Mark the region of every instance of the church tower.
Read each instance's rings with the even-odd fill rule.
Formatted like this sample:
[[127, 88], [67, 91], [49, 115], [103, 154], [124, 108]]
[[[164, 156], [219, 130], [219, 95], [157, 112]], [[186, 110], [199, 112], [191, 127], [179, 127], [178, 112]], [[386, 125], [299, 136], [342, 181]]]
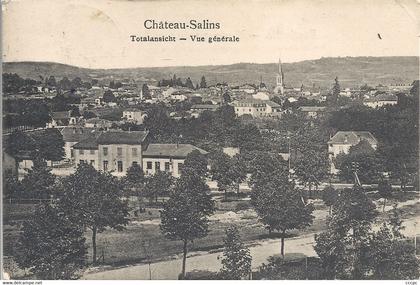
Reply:
[[279, 68], [276, 78], [276, 87], [274, 91], [277, 95], [278, 94], [284, 95], [284, 75], [282, 70], [282, 66], [280, 58], [279, 57], [278, 70]]

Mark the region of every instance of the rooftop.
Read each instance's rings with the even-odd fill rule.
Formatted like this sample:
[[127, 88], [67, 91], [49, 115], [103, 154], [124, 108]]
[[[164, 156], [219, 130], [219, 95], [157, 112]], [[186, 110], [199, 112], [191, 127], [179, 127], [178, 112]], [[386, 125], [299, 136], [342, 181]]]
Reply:
[[331, 144], [348, 144], [355, 145], [357, 144], [363, 139], [367, 141], [372, 145], [377, 143], [377, 141], [375, 137], [368, 131], [339, 131], [332, 137], [328, 143]]
[[99, 135], [97, 139], [97, 143], [100, 144], [104, 145], [115, 144], [124, 144], [133, 145], [140, 144], [144, 141], [148, 134], [148, 131], [107, 131], [109, 132], [104, 132]]
[[149, 144], [147, 148], [143, 153], [143, 157], [165, 157], [184, 158], [190, 153], [195, 150], [197, 150], [201, 153], [203, 154], [207, 154], [206, 150], [201, 149], [190, 144]]
[[301, 106], [299, 109], [300, 111], [305, 112], [318, 112], [323, 111], [327, 108], [326, 107], [318, 106]]
[[62, 136], [63, 134], [63, 138], [64, 142], [79, 142], [88, 138], [91, 136], [95, 136], [94, 135], [97, 131], [97, 129], [93, 128], [77, 127], [65, 126], [61, 131]]

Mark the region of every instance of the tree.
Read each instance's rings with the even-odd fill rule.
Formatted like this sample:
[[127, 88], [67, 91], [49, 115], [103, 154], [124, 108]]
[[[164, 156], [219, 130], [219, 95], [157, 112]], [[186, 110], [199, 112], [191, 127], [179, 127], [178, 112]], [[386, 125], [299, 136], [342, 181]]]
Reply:
[[217, 184], [219, 191], [224, 191], [225, 195], [225, 199], [227, 196], [227, 191], [229, 187], [232, 183], [233, 182], [231, 177], [229, 174], [230, 169], [231, 165], [230, 157], [226, 154], [222, 152], [216, 152], [213, 156], [211, 162], [211, 168], [210, 172], [212, 179], [213, 180], [217, 181]]
[[328, 186], [324, 188], [322, 192], [322, 199], [325, 204], [325, 205], [329, 207], [329, 213], [331, 216], [332, 211], [332, 207], [337, 200], [339, 195], [337, 190], [332, 186]]
[[181, 277], [185, 278], [186, 260], [188, 248], [188, 242], [204, 237], [208, 234], [208, 227], [209, 223], [208, 216], [212, 215], [215, 209], [214, 202], [211, 198], [209, 187], [201, 177], [187, 172], [182, 174], [180, 178], [176, 183], [174, 189], [170, 194], [170, 198], [165, 204], [161, 213], [161, 230], [164, 235], [171, 240], [181, 240], [183, 243], [183, 255], [182, 270]]
[[147, 84], [143, 84], [142, 87], [142, 93], [143, 99], [151, 99], [151, 96], [150, 91]]
[[38, 151], [38, 155], [42, 158], [46, 160], [55, 161], [59, 161], [63, 159], [64, 155], [64, 142], [63, 137], [59, 130], [54, 128], [49, 129], [45, 129], [42, 133], [35, 133], [32, 135], [36, 142], [37, 147]]
[[405, 236], [401, 234], [402, 227], [402, 223], [395, 208], [393, 211], [393, 215], [389, 223], [383, 223], [380, 229], [376, 232], [372, 234], [369, 240], [369, 258], [374, 280], [375, 279], [390, 280], [409, 279], [413, 280], [419, 278], [419, 267], [420, 263], [415, 254], [416, 250], [414, 246]]
[[81, 270], [85, 264], [87, 250], [82, 225], [69, 219], [62, 210], [55, 205], [46, 203], [39, 206], [31, 217], [29, 221], [25, 222], [19, 239], [19, 244], [16, 259], [20, 267], [27, 268], [37, 276], [37, 279], [75, 279], [78, 277], [77, 272]]
[[200, 84], [200, 88], [207, 88], [207, 85], [206, 80], [204, 76], [202, 76], [201, 79]]
[[247, 276], [251, 271], [251, 262], [252, 258], [250, 254], [249, 250], [243, 243], [240, 237], [238, 229], [236, 226], [231, 226], [225, 231], [226, 235], [224, 239], [224, 247], [222, 263], [221, 275], [223, 279], [234, 280], [239, 280]]
[[332, 95], [331, 101], [334, 105], [338, 100], [338, 98], [341, 90], [340, 85], [338, 79], [338, 77], [335, 77], [334, 82], [332, 89]]
[[112, 102], [116, 102], [117, 100], [116, 98], [111, 90], [108, 90], [104, 92], [103, 97], [103, 101], [107, 103]]
[[296, 175], [303, 184], [308, 186], [309, 190], [309, 196], [311, 199], [312, 193], [311, 191], [314, 184], [317, 188], [323, 179], [327, 177], [329, 165], [328, 156], [326, 152], [320, 153], [316, 151], [312, 150], [308, 150], [298, 156], [296, 160], [293, 164], [293, 169]]
[[33, 199], [50, 199], [53, 192], [54, 183], [56, 178], [54, 174], [51, 173], [51, 171], [43, 160], [35, 157], [33, 166], [24, 177], [21, 183], [23, 193], [22, 194], [26, 197]]
[[142, 211], [144, 206], [143, 200], [144, 192], [143, 194], [144, 188], [145, 180], [143, 169], [138, 164], [134, 164], [128, 168], [127, 171], [126, 175], [123, 179], [123, 183], [125, 187], [128, 191], [127, 195], [136, 195], [139, 203], [139, 210]]
[[149, 198], [150, 202], [152, 202], [154, 198], [156, 204], [158, 201], [158, 197], [168, 195], [170, 191], [170, 189], [173, 183], [173, 179], [171, 175], [169, 173], [161, 171], [157, 171], [154, 175], [148, 178], [147, 178], [144, 191], [145, 192], [145, 196]]
[[259, 217], [263, 224], [267, 225], [268, 229], [279, 231], [281, 235], [281, 254], [284, 259], [284, 243], [286, 236], [286, 231], [294, 229], [302, 229], [312, 224], [314, 217], [312, 213], [314, 209], [313, 205], [305, 203], [301, 191], [295, 188], [293, 184], [288, 179], [287, 172], [272, 174], [268, 181], [259, 181], [253, 186], [251, 194], [251, 202]]
[[190, 89], [194, 89], [194, 86], [192, 82], [190, 77], [189, 76], [186, 80], [185, 87], [189, 88]]
[[120, 181], [109, 173], [102, 173], [95, 170], [92, 166], [82, 162], [78, 167], [75, 173], [63, 179], [57, 190], [58, 200], [59, 205], [72, 220], [88, 228], [92, 231], [92, 243], [93, 253], [92, 255], [93, 263], [96, 263], [96, 235], [109, 227], [119, 230], [123, 230], [128, 221], [128, 210], [127, 201], [123, 201]]
[[369, 232], [377, 213], [375, 204], [370, 200], [360, 187], [354, 186], [352, 189], [346, 188], [342, 192], [334, 206], [331, 218], [328, 222], [328, 230], [315, 237], [316, 244], [314, 248], [320, 258], [328, 278], [359, 279], [363, 278], [368, 271], [369, 263], [367, 255], [368, 253], [368, 245], [366, 242], [369, 237]]
[[393, 193], [392, 185], [389, 181], [385, 180], [381, 180], [378, 184], [378, 191], [379, 195], [383, 198], [384, 201], [383, 206], [383, 213], [385, 210], [385, 208], [387, 200], [391, 198]]
[[182, 171], [191, 172], [195, 172], [198, 176], [202, 177], [206, 177], [208, 171], [207, 167], [208, 163], [206, 156], [198, 151], [199, 150], [195, 150], [193, 151], [187, 155], [186, 159], [185, 159]]
[[382, 163], [380, 158], [378, 154], [370, 145], [367, 141], [361, 140], [357, 145], [350, 147], [349, 154], [340, 154], [336, 157], [335, 164], [339, 172], [339, 177], [346, 181], [353, 181], [354, 177], [354, 171], [357, 170], [358, 176], [362, 183], [373, 183], [378, 182], [381, 178], [383, 170]]
[[229, 93], [225, 92], [223, 95], [223, 102], [226, 104], [230, 103], [232, 101], [231, 99], [231, 95], [230, 97]]

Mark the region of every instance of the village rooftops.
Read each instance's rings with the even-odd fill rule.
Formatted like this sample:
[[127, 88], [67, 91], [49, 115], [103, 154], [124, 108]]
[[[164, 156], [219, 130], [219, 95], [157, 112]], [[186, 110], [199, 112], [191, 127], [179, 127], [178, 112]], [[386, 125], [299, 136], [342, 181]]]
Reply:
[[366, 140], [369, 144], [373, 145], [377, 145], [377, 141], [375, 137], [368, 131], [339, 131], [332, 137], [328, 143], [331, 144], [346, 144], [355, 145], [359, 143], [362, 139]]
[[75, 144], [73, 147], [73, 149], [98, 149], [98, 147], [97, 138], [94, 136], [92, 136], [88, 138]]
[[267, 105], [274, 108], [278, 108], [282, 107], [278, 104], [274, 102], [269, 100], [251, 99], [244, 99], [242, 100], [235, 101], [234, 100], [233, 105], [237, 106], [241, 106], [245, 105], [250, 106], [248, 105], [257, 106], [265, 106]]
[[143, 157], [161, 157], [180, 158], [184, 158], [190, 153], [195, 150], [199, 151], [202, 154], [207, 154], [206, 150], [201, 149], [190, 144], [149, 144], [147, 148], [143, 153]]
[[366, 102], [371, 102], [388, 101], [398, 101], [398, 97], [396, 95], [392, 94], [378, 94], [377, 96], [369, 98], [364, 100]]
[[205, 104], [196, 104], [191, 107], [192, 110], [215, 110], [219, 108], [220, 107], [219, 105]]

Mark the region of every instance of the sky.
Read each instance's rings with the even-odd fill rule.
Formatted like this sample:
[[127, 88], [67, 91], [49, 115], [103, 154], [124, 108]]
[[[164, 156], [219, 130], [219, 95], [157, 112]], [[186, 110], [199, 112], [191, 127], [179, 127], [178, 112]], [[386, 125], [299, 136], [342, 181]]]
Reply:
[[[277, 62], [280, 56], [283, 62], [293, 62], [324, 57], [367, 56], [419, 56], [419, 30], [420, 0], [268, 0], [194, 0], [147, 0], [143, 1], [127, 0], [2, 0], [3, 26], [3, 60], [7, 62], [14, 61], [50, 61], [90, 68], [117, 68], [140, 67], [216, 65], [242, 62], [265, 63]], [[221, 27], [217, 30], [148, 30], [144, 28], [144, 21], [149, 19], [157, 21], [186, 22], [190, 20], [219, 22]], [[130, 35], [187, 37], [187, 41], [159, 43], [143, 42], [131, 42]], [[188, 38], [192, 35], [205, 36], [239, 36], [239, 43], [194, 43]]]

